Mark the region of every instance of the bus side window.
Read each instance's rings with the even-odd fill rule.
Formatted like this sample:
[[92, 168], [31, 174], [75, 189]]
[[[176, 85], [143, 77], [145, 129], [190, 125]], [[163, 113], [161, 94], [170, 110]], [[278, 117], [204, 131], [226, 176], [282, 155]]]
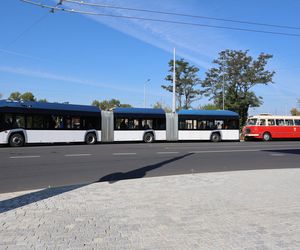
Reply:
[[267, 123], [269, 127], [270, 126], [275, 126], [275, 120], [273, 119], [268, 119]]
[[264, 119], [260, 119], [259, 125], [261, 126], [265, 126], [266, 124], [266, 120]]
[[291, 119], [287, 120], [285, 120], [285, 125], [288, 126], [293, 126], [294, 124], [293, 125], [293, 120]]
[[282, 119], [276, 119], [276, 125], [279, 126], [284, 126], [284, 120]]
[[296, 120], [295, 118], [294, 123], [295, 121], [295, 126], [300, 126], [300, 120]]

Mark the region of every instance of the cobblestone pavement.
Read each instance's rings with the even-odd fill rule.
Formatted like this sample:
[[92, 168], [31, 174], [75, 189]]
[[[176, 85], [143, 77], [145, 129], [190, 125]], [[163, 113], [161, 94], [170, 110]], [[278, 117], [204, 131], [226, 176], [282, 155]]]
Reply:
[[76, 186], [19, 193], [0, 194], [0, 249], [162, 249], [300, 249], [300, 169], [240, 171], [233, 172], [197, 174], [125, 180], [112, 183], [97, 183], [84, 186]]

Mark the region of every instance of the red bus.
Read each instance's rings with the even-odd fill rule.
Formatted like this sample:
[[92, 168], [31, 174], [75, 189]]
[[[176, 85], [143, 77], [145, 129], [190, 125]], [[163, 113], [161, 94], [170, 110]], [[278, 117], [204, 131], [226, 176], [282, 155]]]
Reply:
[[265, 141], [269, 141], [273, 139], [293, 139], [300, 138], [300, 116], [276, 116], [264, 114], [264, 115], [253, 116], [248, 118], [246, 125], [243, 128], [243, 133], [245, 140], [253, 138], [260, 139]]

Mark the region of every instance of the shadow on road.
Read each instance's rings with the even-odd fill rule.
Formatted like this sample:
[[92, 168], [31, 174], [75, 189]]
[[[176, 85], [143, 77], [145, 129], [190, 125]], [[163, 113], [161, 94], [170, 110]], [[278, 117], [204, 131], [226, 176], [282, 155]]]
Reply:
[[275, 154], [293, 154], [300, 155], [300, 149], [280, 149], [276, 150], [278, 149], [274, 149], [272, 150], [262, 150], [263, 152], [267, 152]]
[[13, 198], [2, 201], [0, 201], [0, 214], [14, 209], [28, 205], [32, 203], [36, 202], [55, 196], [59, 195], [63, 193], [71, 191], [82, 187], [87, 185], [72, 185], [72, 186], [49, 188], [35, 192], [23, 195]]
[[172, 158], [168, 160], [167, 160], [157, 163], [145, 166], [128, 172], [122, 173], [124, 172], [118, 172], [107, 175], [101, 178], [98, 182], [108, 182], [111, 184], [121, 180], [130, 179], [143, 178], [146, 174], [148, 172], [155, 169], [162, 167], [167, 164], [174, 162], [189, 156], [193, 154], [194, 153], [190, 153], [177, 157]]
[[[62, 187], [50, 188], [27, 194], [16, 197], [2, 201], [0, 201], [0, 214], [14, 209], [18, 208], [55, 196], [89, 185], [90, 183], [86, 184], [76, 185]], [[150, 171], [162, 167], [167, 164], [177, 161], [188, 156], [192, 155], [194, 153], [189, 153], [184, 155], [167, 160], [154, 164], [148, 165], [144, 167], [130, 171], [125, 173], [119, 172], [110, 174], [103, 177], [97, 182], [106, 182], [113, 183], [122, 180], [128, 179], [143, 178], [149, 170]]]

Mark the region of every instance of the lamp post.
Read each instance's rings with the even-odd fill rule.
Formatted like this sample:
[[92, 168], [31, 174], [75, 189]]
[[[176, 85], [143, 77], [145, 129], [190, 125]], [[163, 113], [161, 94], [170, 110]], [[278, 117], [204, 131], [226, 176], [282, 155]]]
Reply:
[[176, 48], [174, 48], [173, 51], [173, 85], [172, 106], [172, 112], [175, 113], [176, 109]]
[[149, 81], [150, 82], [151, 79], [147, 79], [144, 84], [144, 108], [146, 108], [146, 85]]
[[222, 88], [222, 105], [224, 111], [225, 108], [225, 77], [223, 74]]

